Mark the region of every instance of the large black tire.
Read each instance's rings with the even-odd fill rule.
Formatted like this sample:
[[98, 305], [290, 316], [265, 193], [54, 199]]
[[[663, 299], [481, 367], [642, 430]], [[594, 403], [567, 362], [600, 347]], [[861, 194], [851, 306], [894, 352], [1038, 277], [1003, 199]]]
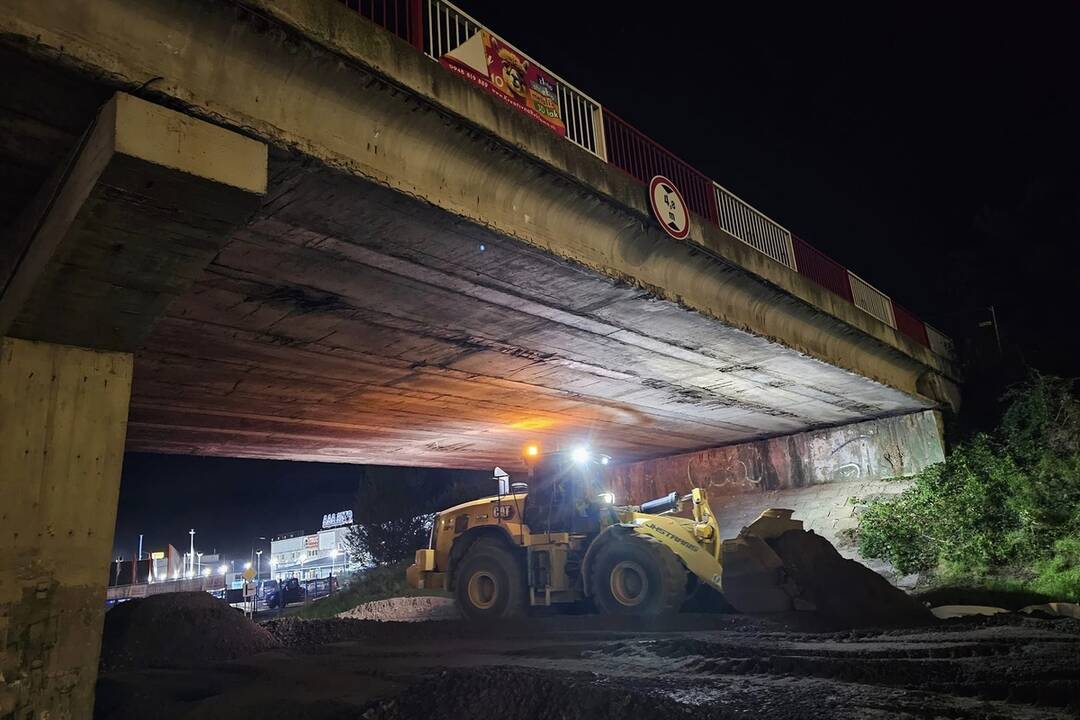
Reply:
[[659, 542], [647, 536], [632, 534], [605, 540], [591, 560], [589, 573], [592, 598], [601, 613], [613, 615], [646, 616], [659, 616], [678, 612], [686, 597], [687, 572], [677, 557]]
[[471, 545], [455, 574], [455, 598], [459, 609], [463, 616], [471, 620], [485, 620], [523, 615], [526, 605], [526, 590], [522, 567], [510, 548], [503, 542], [490, 538], [480, 538]]

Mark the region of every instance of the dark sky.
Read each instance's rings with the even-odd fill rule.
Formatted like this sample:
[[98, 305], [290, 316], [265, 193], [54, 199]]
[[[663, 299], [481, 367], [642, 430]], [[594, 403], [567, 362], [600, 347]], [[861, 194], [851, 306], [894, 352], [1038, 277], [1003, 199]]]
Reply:
[[169, 542], [183, 552], [189, 547], [188, 529], [196, 529], [196, 550], [210, 553], [215, 548], [236, 557], [249, 555], [253, 540], [260, 536], [273, 536], [296, 530], [314, 530], [320, 527], [323, 515], [352, 507], [352, 500], [363, 471], [362, 466], [348, 465], [128, 453], [124, 460], [114, 546], [116, 552], [127, 558], [134, 556], [140, 532], [144, 534], [144, 551], [162, 549]]
[[[951, 8], [945, 4], [869, 3], [831, 9], [820, 3], [651, 3], [639, 10], [627, 2], [530, 3], [460, 0], [461, 6], [504, 38], [730, 189], [967, 346], [968, 376], [1003, 375], [997, 366], [978, 367], [992, 346], [979, 323], [995, 305], [1008, 357], [1054, 374], [1080, 375], [1076, 324], [1080, 230], [1080, 101], [1076, 39], [1080, 8], [1075, 2], [1037, 10], [1029, 4]], [[189, 526], [197, 527], [199, 545], [246, 553], [252, 537], [319, 525], [322, 514], [347, 507], [362, 470], [352, 466], [129, 455], [125, 461], [116, 547], [133, 548], [141, 529], [150, 545], [185, 543]], [[968, 388], [969, 408], [981, 390]]]

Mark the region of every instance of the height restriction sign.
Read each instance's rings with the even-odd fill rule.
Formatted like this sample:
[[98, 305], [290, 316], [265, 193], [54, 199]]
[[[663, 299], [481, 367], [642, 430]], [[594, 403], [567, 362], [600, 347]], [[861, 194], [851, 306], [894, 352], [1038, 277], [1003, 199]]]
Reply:
[[681, 194], [672, 182], [664, 176], [658, 175], [652, 178], [649, 187], [650, 202], [654, 214], [666, 232], [672, 237], [678, 240], [685, 239], [689, 233], [689, 216], [684, 199]]

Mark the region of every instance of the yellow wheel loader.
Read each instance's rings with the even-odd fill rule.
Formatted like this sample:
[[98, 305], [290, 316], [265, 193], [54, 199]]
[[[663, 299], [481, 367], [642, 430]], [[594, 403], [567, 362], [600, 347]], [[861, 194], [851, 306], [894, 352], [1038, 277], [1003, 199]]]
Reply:
[[777, 612], [793, 609], [795, 588], [786, 580], [783, 562], [765, 541], [791, 530], [802, 530], [802, 522], [791, 519], [792, 510], [767, 510], [733, 539], [723, 540], [704, 488], [695, 488], [682, 497], [676, 493], [634, 506], [617, 505], [602, 484], [602, 472], [609, 459], [582, 449], [538, 457], [533, 447], [528, 483], [511, 483], [508, 475], [497, 468], [498, 494], [446, 509], [435, 516], [428, 547], [417, 551], [414, 564], [406, 571], [411, 587], [451, 590], [463, 614], [470, 619], [506, 617], [523, 613], [530, 607], [590, 601], [601, 613], [646, 616], [677, 612], [690, 593], [703, 586], [717, 590], [734, 609], [745, 612]]

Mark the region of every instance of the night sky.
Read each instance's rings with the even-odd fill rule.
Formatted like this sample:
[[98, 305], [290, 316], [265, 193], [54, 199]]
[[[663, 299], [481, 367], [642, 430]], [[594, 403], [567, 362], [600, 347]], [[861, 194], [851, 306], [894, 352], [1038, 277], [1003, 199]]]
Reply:
[[[934, 5], [866, 3], [843, 8], [765, 3], [650, 3], [642, 11], [625, 2], [532, 3], [459, 0], [462, 7], [509, 41], [717, 181], [959, 341], [967, 363], [969, 409], [1030, 366], [1058, 375], [1080, 375], [1076, 323], [1080, 234], [1080, 94], [1077, 90], [1076, 28], [1080, 25], [1080, 5], [1061, 3], [1053, 10], [1021, 5], [964, 9]], [[116, 548], [133, 547], [141, 528], [154, 548], [166, 541], [185, 546], [188, 527], [196, 526], [200, 548], [220, 547], [246, 555], [251, 537], [318, 526], [323, 513], [348, 507], [361, 472], [356, 466], [129, 455], [125, 460]], [[997, 312], [1006, 358], [998, 360], [990, 329], [978, 327], [992, 304]]]

